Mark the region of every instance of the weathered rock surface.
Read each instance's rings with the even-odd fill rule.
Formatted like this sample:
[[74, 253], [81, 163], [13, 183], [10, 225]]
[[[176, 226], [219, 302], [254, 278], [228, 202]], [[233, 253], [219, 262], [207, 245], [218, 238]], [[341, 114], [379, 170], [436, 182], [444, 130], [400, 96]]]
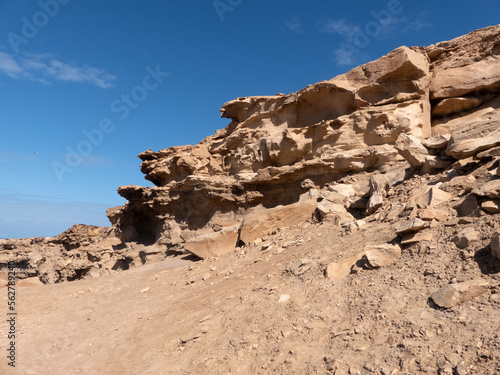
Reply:
[[[428, 232], [419, 237], [414, 233], [430, 226], [436, 226], [448, 219], [450, 212], [442, 209], [453, 201], [460, 215], [478, 217], [496, 212], [491, 199], [500, 199], [500, 186], [497, 179], [486, 182], [484, 177], [498, 164], [493, 164], [500, 141], [498, 124], [500, 117], [500, 27], [495, 25], [452, 40], [427, 47], [401, 47], [380, 58], [331, 79], [316, 83], [288, 95], [241, 97], [223, 104], [220, 115], [230, 120], [229, 125], [195, 145], [177, 146], [157, 151], [148, 150], [140, 154], [141, 170], [154, 185], [150, 188], [132, 185], [119, 187], [118, 193], [127, 200], [126, 205], [110, 209], [106, 213], [113, 227], [83, 234], [74, 242], [70, 233], [54, 239], [40, 239], [2, 244], [3, 249], [16, 258], [19, 264], [28, 264], [37, 270], [26, 274], [38, 276], [48, 283], [95, 276], [161, 259], [167, 254], [189, 252], [202, 258], [215, 257], [234, 250], [235, 246], [245, 246], [281, 228], [301, 225], [309, 220], [332, 224], [349, 232], [357, 230], [364, 217], [395, 222], [404, 216], [411, 217], [397, 231], [408, 244], [426, 240]], [[385, 197], [413, 174], [425, 175], [449, 171], [437, 180], [411, 187], [414, 194], [398, 204], [399, 212], [388, 212]], [[482, 163], [491, 163], [473, 176], [468, 173]]]
[[426, 156], [428, 156], [428, 151], [422, 144], [418, 138], [408, 135], [401, 133], [396, 141], [395, 145], [396, 149], [400, 152], [403, 157], [409, 162], [412, 167], [417, 168], [423, 166], [426, 160]]
[[305, 202], [300, 202], [286, 206], [280, 206], [270, 209], [259, 209], [245, 216], [240, 232], [239, 240], [245, 244], [249, 244], [273, 231], [274, 229], [289, 227], [303, 223], [312, 218], [313, 214], [317, 207], [317, 202], [310, 200]]
[[351, 269], [356, 265], [365, 254], [365, 252], [363, 251], [351, 257], [349, 257], [337, 262], [333, 262], [329, 263], [324, 272], [325, 276], [328, 280], [333, 280], [340, 279], [347, 276], [351, 273]]
[[[497, 374], [500, 342], [497, 331], [500, 265], [499, 215], [496, 211], [498, 168], [498, 145], [458, 160], [447, 154], [448, 140], [459, 125], [454, 120], [482, 111], [499, 93], [489, 77], [468, 77], [451, 83], [457, 87], [433, 85], [434, 97], [424, 84], [450, 69], [481, 67], [480, 62], [496, 63], [500, 48], [495, 27], [427, 48], [402, 49], [354, 71], [293, 94], [239, 99], [227, 106], [233, 124], [197, 145], [142, 153], [144, 171], [159, 185], [151, 188], [132, 186], [119, 188], [128, 204], [108, 210], [112, 228], [77, 226], [56, 237], [0, 241], [0, 268], [12, 259], [22, 280], [18, 280], [21, 348], [19, 372], [32, 374], [113, 373], [172, 373], [359, 374]], [[424, 165], [411, 167], [395, 146], [401, 134], [410, 135], [426, 148]], [[426, 138], [411, 115], [425, 113], [438, 137]], [[55, 286], [37, 284], [92, 278], [144, 264], [148, 265], [125, 273]], [[480, 85], [488, 84], [486, 96], [464, 90], [473, 81]], [[425, 106], [454, 111], [433, 116]], [[445, 313], [436, 307], [450, 308], [468, 301], [467, 305]], [[0, 269], [0, 287], [6, 284], [8, 276]], [[424, 63], [417, 56], [426, 60], [430, 70], [422, 77]], [[482, 104], [463, 109], [477, 97]], [[1, 302], [7, 307], [6, 289]]]
[[500, 198], [500, 178], [496, 178], [498, 179], [493, 179], [487, 182], [473, 191], [476, 195], [483, 196], [491, 198]]
[[239, 225], [235, 225], [210, 234], [200, 235], [197, 236], [191, 240], [186, 241], [184, 245], [184, 249], [202, 259], [206, 259], [210, 257], [215, 257], [223, 255], [235, 250], [238, 240]]
[[409, 219], [404, 221], [400, 223], [396, 230], [396, 234], [400, 235], [407, 234], [411, 232], [417, 232], [429, 226], [430, 225], [426, 222], [418, 218], [411, 218]]
[[453, 241], [459, 248], [463, 249], [468, 247], [472, 241], [480, 240], [479, 239], [480, 237], [478, 232], [472, 228], [466, 228], [458, 233], [455, 237], [454, 235]]
[[401, 249], [399, 245], [384, 244], [380, 245], [372, 245], [365, 247], [365, 253], [369, 266], [376, 268], [381, 267], [388, 266], [395, 262], [401, 255]]
[[490, 285], [487, 281], [479, 279], [460, 283], [446, 285], [431, 295], [431, 297], [435, 304], [443, 308], [450, 308], [467, 302], [487, 291]]

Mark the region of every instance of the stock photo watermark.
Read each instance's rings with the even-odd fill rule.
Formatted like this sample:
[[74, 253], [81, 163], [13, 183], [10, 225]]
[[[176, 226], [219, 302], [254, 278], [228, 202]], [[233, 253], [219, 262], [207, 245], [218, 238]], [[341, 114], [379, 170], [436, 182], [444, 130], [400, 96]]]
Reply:
[[16, 343], [16, 328], [17, 324], [16, 320], [17, 316], [16, 303], [16, 277], [15, 262], [10, 261], [7, 266], [8, 270], [7, 297], [7, 318], [6, 320], [8, 325], [7, 340], [7, 353], [8, 365], [12, 367], [16, 367], [16, 354], [17, 350]]
[[[89, 156], [93, 151], [97, 147], [103, 142], [106, 134], [111, 134], [116, 128], [115, 123], [110, 117], [104, 117], [99, 122], [98, 126], [90, 130], [84, 129], [82, 133], [84, 139], [77, 143], [75, 147], [66, 146], [66, 155], [64, 159], [64, 163], [57, 161], [53, 161], [51, 166], [59, 181], [62, 182], [65, 174], [70, 173], [84, 161], [84, 157]], [[123, 94], [118, 98], [112, 101], [110, 105], [110, 111], [116, 115], [120, 121], [125, 120], [130, 114], [132, 110], [137, 108], [148, 96], [149, 92], [155, 89], [168, 77], [170, 73], [161, 71], [160, 65], [156, 65], [155, 69], [147, 65], [146, 70], [147, 74], [143, 78], [140, 84], [135, 86], [129, 93]]]
[[22, 17], [21, 20], [22, 24], [20, 34], [12, 32], [7, 34], [7, 38], [15, 53], [19, 53], [19, 47], [24, 44], [25, 46], [31, 40], [37, 36], [40, 30], [46, 26], [52, 18], [56, 17], [60, 10], [62, 5], [67, 5], [71, 0], [41, 0], [37, 2], [40, 9], [34, 13], [31, 17]]
[[227, 12], [233, 12], [237, 6], [241, 4], [244, 0], [214, 0], [213, 2], [213, 6], [220, 20], [220, 21], [224, 21], [224, 14]]
[[337, 58], [337, 62], [344, 66], [343, 62], [347, 62], [352, 63], [353, 57], [360, 54], [362, 49], [368, 47], [373, 40], [380, 36], [382, 32], [392, 24], [397, 16], [403, 12], [403, 7], [400, 0], [389, 0], [384, 9], [377, 11], [373, 10], [369, 12], [373, 20], [367, 22], [363, 28], [357, 26], [349, 27], [345, 25], [334, 27], [335, 31], [346, 38], [335, 51]]

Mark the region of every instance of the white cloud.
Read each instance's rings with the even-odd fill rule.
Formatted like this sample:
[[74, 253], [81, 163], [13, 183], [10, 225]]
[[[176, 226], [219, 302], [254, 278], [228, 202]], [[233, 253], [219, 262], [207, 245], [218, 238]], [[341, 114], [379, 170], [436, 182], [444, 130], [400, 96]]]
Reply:
[[287, 20], [285, 23], [285, 29], [298, 34], [303, 32], [302, 24], [297, 17], [293, 17], [291, 20]]
[[359, 52], [358, 52], [354, 50], [349, 50], [345, 48], [338, 48], [333, 51], [333, 53], [334, 59], [337, 64], [337, 65], [342, 66], [352, 65], [356, 63], [356, 62], [359, 58]]
[[331, 19], [318, 23], [318, 31], [322, 33], [331, 34], [336, 34], [342, 37], [339, 47], [335, 48], [332, 52], [334, 61], [340, 66], [351, 66], [359, 63], [366, 57], [362, 50], [376, 40], [378, 41], [411, 32], [420, 32], [427, 28], [431, 28], [433, 24], [429, 23], [430, 13], [426, 12], [422, 12], [413, 17], [397, 17], [393, 15], [383, 22], [372, 18], [365, 24], [355, 25], [344, 18], [338, 19]]
[[11, 56], [6, 53], [2, 52], [0, 52], [0, 70], [5, 74], [10, 77], [14, 78], [18, 75], [23, 73], [21, 68]]
[[0, 72], [14, 79], [26, 79], [45, 84], [52, 84], [54, 80], [57, 81], [83, 83], [89, 83], [97, 86], [101, 88], [107, 88], [111, 87], [117, 78], [103, 70], [85, 65], [81, 66], [71, 65], [60, 60], [49, 54], [26, 54], [19, 56], [10, 55], [4, 52], [0, 52]]
[[348, 24], [345, 18], [343, 18], [338, 20], [334, 20], [330, 19], [321, 25], [319, 27], [320, 32], [325, 33], [336, 33], [347, 38], [352, 36], [357, 25], [352, 24]]
[[432, 28], [433, 26], [431, 22], [429, 22], [429, 17], [430, 19], [431, 13], [429, 12], [422, 12], [417, 15], [416, 19], [413, 20], [403, 19], [406, 25], [405, 26], [402, 31], [403, 33], [414, 32], [420, 32], [425, 29]]

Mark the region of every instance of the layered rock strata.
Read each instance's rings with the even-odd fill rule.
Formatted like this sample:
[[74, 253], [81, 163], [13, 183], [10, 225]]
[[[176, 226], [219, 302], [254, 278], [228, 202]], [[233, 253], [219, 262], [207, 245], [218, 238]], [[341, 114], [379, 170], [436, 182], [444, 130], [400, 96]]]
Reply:
[[[492, 26], [449, 41], [426, 47], [400, 47], [379, 59], [353, 69], [347, 73], [309, 86], [295, 93], [239, 98], [222, 105], [221, 116], [230, 120], [229, 125], [193, 146], [177, 146], [155, 152], [148, 150], [140, 154], [141, 170], [154, 187], [122, 186], [117, 192], [128, 201], [125, 205], [107, 210], [113, 228], [75, 227], [57, 237], [0, 243], [0, 268], [5, 268], [9, 259], [26, 268], [26, 276], [37, 276], [45, 282], [55, 282], [95, 276], [164, 258], [168, 252], [189, 252], [201, 258], [220, 256], [238, 247], [255, 243], [268, 233], [286, 227], [301, 225], [306, 220], [327, 221], [355, 230], [366, 216], [379, 215], [388, 191], [413, 175], [446, 172], [442, 185], [425, 186], [408, 200], [405, 210], [417, 210], [409, 230], [397, 229], [403, 238], [401, 244], [413, 243], [424, 236], [429, 220], [442, 220], [449, 215], [434, 207], [455, 197], [461, 197], [456, 207], [458, 216], [473, 216], [498, 211], [498, 177], [491, 177], [464, 175], [463, 170], [479, 164], [492, 169], [500, 153], [500, 26]], [[423, 228], [413, 226], [418, 218]]]
[[[123, 241], [159, 242], [170, 247], [182, 245], [197, 230], [206, 235], [243, 223], [246, 211], [295, 204], [308, 188], [303, 186], [306, 180], [318, 189], [325, 189], [360, 173], [383, 173], [404, 166], [428, 173], [448, 167], [456, 160], [472, 156], [500, 143], [500, 134], [498, 129], [500, 90], [500, 27], [496, 26], [476, 31], [456, 39], [427, 47], [401, 47], [380, 58], [327, 81], [320, 82], [288, 95], [263, 96], [238, 98], [223, 105], [220, 115], [231, 120], [227, 127], [206, 138], [197, 145], [174, 147], [156, 152], [149, 150], [140, 154], [142, 172], [156, 187], [123, 186], [117, 191], [129, 202], [110, 216]], [[378, 189], [374, 198], [361, 204], [363, 197], [370, 198], [370, 188], [358, 187], [351, 197], [340, 199], [348, 210], [365, 209], [365, 214], [372, 214], [383, 197], [383, 191]], [[338, 199], [319, 194], [315, 199], [339, 203]]]

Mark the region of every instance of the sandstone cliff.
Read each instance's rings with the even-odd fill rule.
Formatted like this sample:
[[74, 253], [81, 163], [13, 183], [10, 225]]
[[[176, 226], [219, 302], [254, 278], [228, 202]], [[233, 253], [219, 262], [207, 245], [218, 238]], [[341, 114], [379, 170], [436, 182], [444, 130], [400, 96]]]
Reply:
[[[223, 105], [220, 115], [231, 120], [228, 126], [194, 146], [173, 147], [155, 152], [148, 150], [139, 155], [142, 172], [156, 187], [123, 186], [117, 192], [129, 201], [126, 206], [114, 210], [108, 215], [122, 240], [161, 244], [171, 248], [182, 247], [195, 233], [213, 236], [218, 232], [241, 227], [249, 210], [295, 204], [306, 191], [314, 187], [322, 191], [321, 197], [334, 203], [340, 203], [355, 216], [361, 217], [361, 208], [367, 213], [374, 212], [378, 202], [361, 201], [378, 189], [368, 185], [369, 174], [385, 174], [391, 185], [405, 178], [400, 169], [412, 166], [414, 172], [428, 173], [449, 167], [454, 161], [469, 157], [500, 143], [499, 121], [500, 87], [500, 27], [496, 26], [476, 31], [459, 38], [427, 47], [414, 48], [400, 47], [382, 58], [356, 68], [345, 74], [309, 86], [293, 94], [238, 98]], [[331, 194], [344, 192], [348, 181], [353, 181], [352, 192], [340, 198]], [[234, 235], [228, 247], [233, 248], [239, 240]]]
[[[113, 228], [108, 229], [77, 226], [57, 237], [3, 241], [0, 262], [4, 267], [9, 259], [27, 269], [26, 276], [36, 276], [48, 283], [96, 276], [163, 258], [169, 254], [188, 252], [202, 258], [221, 255], [241, 246], [250, 245], [271, 231], [300, 224], [307, 220], [332, 222], [338, 225], [355, 226], [358, 221], [380, 212], [388, 189], [416, 174], [424, 175], [445, 171], [457, 175], [456, 168], [467, 164], [470, 159], [487, 161], [500, 155], [496, 147], [500, 141], [500, 26], [492, 26], [449, 41], [426, 47], [400, 47], [377, 60], [358, 67], [342, 75], [309, 86], [295, 93], [239, 98], [222, 105], [221, 116], [230, 120], [229, 125], [193, 146], [177, 146], [155, 152], [150, 149], [140, 154], [141, 170], [154, 187], [122, 186], [117, 192], [128, 201], [126, 205], [107, 210]], [[496, 195], [490, 191], [480, 194], [474, 196], [492, 200]], [[441, 194], [435, 186], [427, 198], [432, 200]]]

